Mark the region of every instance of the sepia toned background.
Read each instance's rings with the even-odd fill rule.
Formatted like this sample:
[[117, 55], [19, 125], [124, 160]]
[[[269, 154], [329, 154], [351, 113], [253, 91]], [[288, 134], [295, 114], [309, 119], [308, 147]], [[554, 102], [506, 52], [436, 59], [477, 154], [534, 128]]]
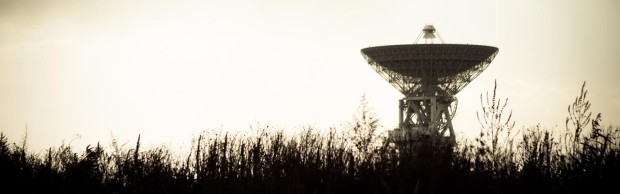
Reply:
[[372, 46], [413, 43], [424, 25], [433, 24], [446, 43], [477, 44], [499, 47], [499, 53], [488, 69], [458, 94], [459, 104], [454, 124], [457, 135], [474, 136], [479, 130], [476, 113], [480, 108], [480, 94], [493, 89], [493, 82], [497, 80], [499, 98], [509, 98], [508, 106], [518, 127], [538, 124], [551, 129], [563, 130], [568, 106], [578, 94], [584, 81], [592, 104], [591, 111], [603, 114], [603, 124], [620, 124], [619, 54], [620, 46], [620, 3], [611, 0], [578, 1], [382, 1], [325, 0], [317, 1], [0, 1], [0, 130], [13, 140], [21, 139], [27, 131], [28, 142], [32, 149], [38, 150], [68, 142], [79, 146], [99, 142], [106, 144], [112, 136], [125, 140], [135, 139], [140, 134], [146, 145], [174, 145], [189, 141], [192, 135], [207, 129], [243, 130], [259, 123], [293, 131], [307, 125], [323, 128], [340, 125], [351, 120], [363, 94], [380, 117], [384, 130], [397, 126], [397, 101], [403, 96], [373, 71], [363, 59], [359, 49]]

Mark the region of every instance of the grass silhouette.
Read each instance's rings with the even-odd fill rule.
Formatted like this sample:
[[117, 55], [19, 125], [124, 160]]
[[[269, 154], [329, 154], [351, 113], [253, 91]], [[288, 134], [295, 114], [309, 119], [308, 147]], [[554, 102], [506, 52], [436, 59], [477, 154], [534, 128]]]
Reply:
[[374, 118], [367, 107], [360, 110], [360, 115], [351, 126], [345, 126], [341, 129], [333, 128], [325, 132], [309, 127], [305, 128], [299, 135], [289, 136], [280, 131], [262, 127], [254, 129], [255, 136], [242, 136], [229, 133], [204, 132], [194, 139], [188, 155], [177, 157], [173, 151], [163, 147], [143, 149], [138, 135], [135, 147], [126, 150], [114, 138], [110, 147], [104, 147], [98, 144], [81, 150], [75, 150], [66, 145], [48, 149], [44, 154], [28, 153], [25, 136], [20, 144], [10, 143], [4, 134], [0, 132], [0, 174], [5, 191], [17, 191], [25, 193], [265, 193], [510, 193], [536, 192], [565, 193], [598, 192], [615, 188], [620, 179], [620, 128], [616, 126], [600, 126], [601, 114], [590, 120], [589, 105], [585, 81], [580, 94], [569, 108], [566, 130], [562, 132], [552, 132], [537, 125], [516, 130], [510, 116], [504, 112], [508, 100], [497, 99], [495, 87], [491, 97], [481, 95], [482, 112], [478, 113], [481, 126], [480, 136], [473, 140], [461, 140], [452, 149], [430, 143], [419, 149], [414, 157], [403, 157], [403, 152], [380, 136], [365, 138], [377, 126]]

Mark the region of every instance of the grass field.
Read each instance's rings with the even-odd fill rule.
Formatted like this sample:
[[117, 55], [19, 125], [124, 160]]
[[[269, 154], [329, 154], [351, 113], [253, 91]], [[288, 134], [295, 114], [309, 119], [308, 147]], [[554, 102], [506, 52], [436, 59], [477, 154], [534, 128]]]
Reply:
[[375, 117], [363, 108], [358, 114], [358, 118], [352, 125], [326, 130], [307, 128], [297, 135], [286, 135], [281, 131], [264, 128], [254, 129], [255, 135], [243, 136], [226, 133], [205, 132], [195, 137], [187, 154], [181, 156], [175, 151], [164, 147], [142, 148], [139, 136], [132, 148], [125, 148], [113, 140], [112, 146], [106, 147], [96, 144], [77, 151], [67, 145], [51, 148], [41, 155], [28, 152], [25, 139], [17, 143], [9, 142], [4, 133], [0, 135], [0, 174], [4, 190], [22, 193], [265, 193], [532, 193], [595, 193], [616, 189], [620, 179], [620, 126], [600, 126], [601, 115], [592, 116], [584, 82], [582, 91], [573, 104], [569, 105], [565, 130], [561, 132], [552, 132], [539, 126], [515, 128], [506, 109], [507, 99], [496, 99], [494, 89], [491, 96], [481, 96], [482, 108], [478, 115], [481, 125], [480, 136], [474, 139], [460, 139], [455, 147], [447, 148], [432, 143], [416, 151], [415, 157], [402, 157], [403, 150], [398, 149], [383, 137], [371, 133], [377, 128]]

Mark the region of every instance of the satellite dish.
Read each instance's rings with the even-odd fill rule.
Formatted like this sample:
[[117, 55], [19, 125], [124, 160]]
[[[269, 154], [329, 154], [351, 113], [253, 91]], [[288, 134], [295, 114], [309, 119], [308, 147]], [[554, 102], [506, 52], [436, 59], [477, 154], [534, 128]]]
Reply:
[[[389, 133], [390, 139], [398, 143], [405, 145], [410, 137], [427, 136], [437, 140], [447, 141], [453, 144], [456, 139], [451, 121], [454, 115], [457, 100], [455, 95], [487, 68], [500, 50], [494, 46], [459, 44], [443, 44], [433, 44], [433, 40], [440, 37], [433, 25], [425, 25], [414, 44], [393, 45], [370, 47], [360, 50], [363, 56], [371, 67], [381, 76], [405, 96], [399, 102], [399, 127]], [[425, 44], [418, 44], [420, 36], [425, 39]]]

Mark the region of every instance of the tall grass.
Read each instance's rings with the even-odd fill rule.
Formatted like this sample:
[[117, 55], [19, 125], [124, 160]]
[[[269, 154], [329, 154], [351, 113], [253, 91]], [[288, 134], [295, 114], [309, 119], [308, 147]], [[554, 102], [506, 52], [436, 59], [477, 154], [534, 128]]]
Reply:
[[0, 132], [0, 174], [5, 189], [28, 193], [58, 192], [63, 193], [343, 193], [501, 193], [544, 192], [561, 193], [595, 192], [616, 188], [620, 175], [620, 128], [616, 126], [601, 126], [602, 115], [592, 120], [584, 82], [580, 95], [568, 109], [566, 131], [552, 131], [537, 125], [515, 129], [508, 107], [507, 99], [498, 98], [495, 86], [491, 94], [481, 95], [481, 111], [477, 114], [481, 125], [481, 133], [476, 139], [459, 141], [455, 147], [448, 148], [432, 143], [417, 148], [415, 157], [402, 157], [403, 152], [380, 136], [373, 133], [377, 128], [377, 118], [363, 100], [356, 118], [351, 124], [340, 128], [333, 127], [325, 131], [307, 127], [295, 135], [286, 135], [283, 131], [261, 126], [252, 129], [252, 135], [243, 135], [223, 132], [207, 131], [197, 135], [192, 141], [188, 154], [179, 157], [176, 152], [165, 147], [143, 148], [138, 135], [134, 146], [126, 148], [113, 138], [109, 148], [96, 144], [77, 151], [65, 144], [40, 154], [29, 153], [26, 143], [26, 137], [19, 143], [10, 143], [4, 134]]

